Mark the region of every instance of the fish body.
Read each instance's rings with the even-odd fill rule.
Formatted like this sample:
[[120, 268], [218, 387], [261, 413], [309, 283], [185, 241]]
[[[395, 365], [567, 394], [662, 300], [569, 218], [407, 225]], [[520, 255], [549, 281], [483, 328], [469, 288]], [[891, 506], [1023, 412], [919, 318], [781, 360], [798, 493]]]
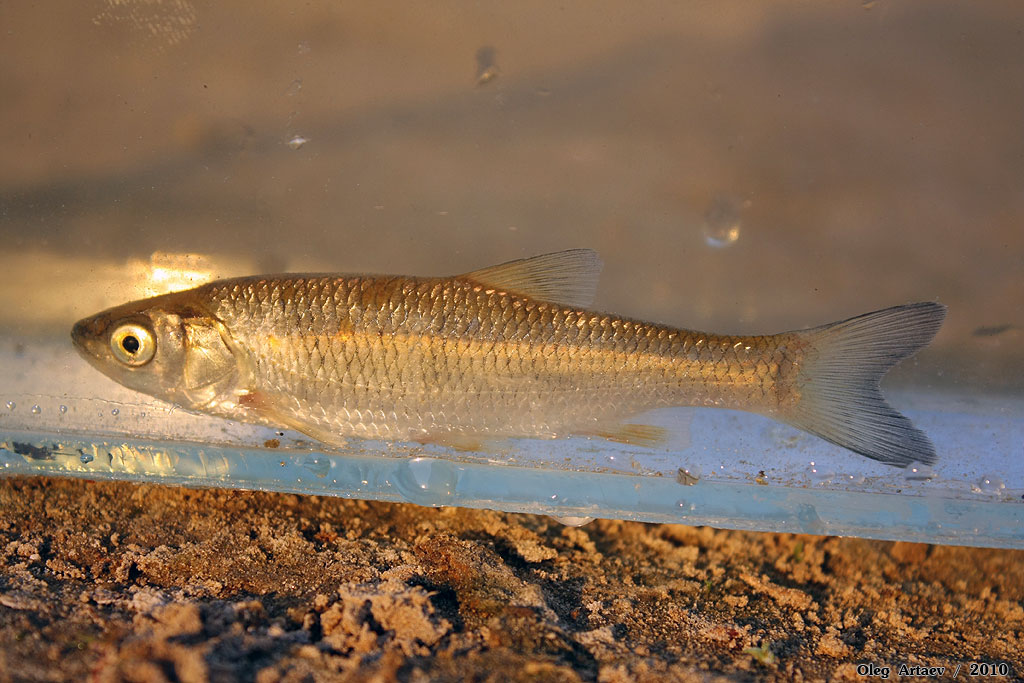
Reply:
[[624, 420], [650, 409], [673, 406], [714, 406], [758, 412], [792, 424], [878, 460], [898, 465], [935, 460], [934, 450], [926, 437], [884, 402], [877, 385], [890, 366], [929, 342], [941, 323], [945, 308], [927, 303], [893, 308], [821, 328], [763, 336], [714, 335], [588, 311], [601, 262], [592, 251], [574, 250], [514, 262], [453, 277], [289, 275], [229, 279], [111, 309], [76, 323], [71, 338], [88, 361], [123, 384], [186, 408], [240, 421], [294, 428], [327, 443], [339, 444], [347, 437], [379, 438], [473, 446], [483, 440], [587, 434], [642, 443], [653, 434]]

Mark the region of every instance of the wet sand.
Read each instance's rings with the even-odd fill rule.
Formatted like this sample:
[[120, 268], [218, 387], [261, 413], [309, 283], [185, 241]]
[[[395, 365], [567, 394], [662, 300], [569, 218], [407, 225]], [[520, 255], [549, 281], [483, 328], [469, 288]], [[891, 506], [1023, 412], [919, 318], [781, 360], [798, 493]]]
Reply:
[[41, 479], [0, 479], [0, 549], [0, 680], [186, 681], [435, 680], [669, 681], [680, 680], [857, 680], [860, 664], [896, 666], [945, 666], [948, 679], [957, 665], [984, 662], [1010, 666], [1009, 680], [1024, 676], [1024, 552], [745, 532], [600, 520], [576, 529], [538, 516], [269, 494]]

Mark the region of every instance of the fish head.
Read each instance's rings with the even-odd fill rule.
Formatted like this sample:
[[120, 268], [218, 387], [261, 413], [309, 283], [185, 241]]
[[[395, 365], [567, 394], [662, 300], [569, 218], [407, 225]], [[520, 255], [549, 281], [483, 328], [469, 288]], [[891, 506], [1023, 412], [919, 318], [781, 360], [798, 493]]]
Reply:
[[224, 325], [214, 317], [190, 301], [191, 291], [123, 304], [80, 320], [72, 328], [71, 337], [76, 350], [95, 368], [126, 387], [186, 408], [201, 409], [236, 388], [241, 365], [236, 356], [237, 349]]

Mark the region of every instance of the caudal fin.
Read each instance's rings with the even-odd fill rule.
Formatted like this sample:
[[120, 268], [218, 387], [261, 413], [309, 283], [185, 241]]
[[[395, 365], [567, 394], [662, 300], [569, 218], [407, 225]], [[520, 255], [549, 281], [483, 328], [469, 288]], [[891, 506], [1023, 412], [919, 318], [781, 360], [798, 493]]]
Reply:
[[802, 361], [797, 384], [802, 397], [786, 418], [791, 424], [834, 443], [881, 462], [902, 467], [916, 461], [931, 465], [936, 459], [935, 449], [928, 437], [886, 402], [880, 390], [880, 381], [887, 371], [928, 344], [933, 338], [944, 320], [947, 307], [936, 303], [916, 303], [886, 309], [820, 327], [793, 333], [807, 342], [814, 351]]

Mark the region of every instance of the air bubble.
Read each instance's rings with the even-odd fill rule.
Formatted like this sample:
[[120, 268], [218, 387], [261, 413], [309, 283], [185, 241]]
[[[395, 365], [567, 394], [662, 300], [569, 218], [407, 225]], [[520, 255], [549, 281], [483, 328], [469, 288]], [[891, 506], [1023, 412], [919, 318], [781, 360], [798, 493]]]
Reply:
[[476, 84], [478, 87], [486, 84], [497, 78], [499, 74], [499, 69], [496, 63], [496, 52], [494, 48], [490, 46], [483, 46], [477, 50], [476, 56], [477, 66], [477, 80]]
[[786, 425], [775, 423], [766, 428], [765, 434], [775, 445], [786, 448], [792, 448], [797, 446], [802, 437], [801, 433]]
[[437, 506], [451, 504], [457, 483], [457, 473], [451, 464], [446, 461], [425, 457], [418, 457], [407, 460], [399, 466], [396, 481], [396, 486], [407, 501], [426, 506]]
[[1000, 477], [993, 475], [983, 475], [977, 483], [975, 488], [979, 491], [985, 493], [999, 493], [1006, 489], [1005, 483]]
[[818, 514], [814, 505], [806, 504], [799, 504], [797, 512], [796, 521], [803, 533], [819, 535], [823, 535], [826, 530], [826, 526]]
[[15, 410], [16, 406], [16, 403], [12, 401], [9, 401], [5, 404], [7, 409], [11, 411]]
[[831, 484], [835, 477], [835, 473], [818, 466], [812, 460], [808, 473], [813, 483], [817, 485], [824, 485]]
[[325, 478], [330, 470], [331, 462], [326, 458], [308, 458], [302, 462], [302, 466], [318, 478]]
[[726, 248], [737, 242], [741, 234], [741, 211], [749, 205], [749, 201], [744, 202], [728, 196], [718, 196], [712, 202], [706, 211], [704, 217], [703, 232], [705, 243], [714, 248]]
[[680, 484], [688, 486], [694, 486], [699, 480], [699, 473], [696, 468], [678, 468], [676, 475], [676, 481]]
[[68, 410], [67, 406], [63, 404], [59, 406], [59, 413], [62, 414], [66, 414]]
[[80, 453], [80, 460], [82, 464], [86, 464], [91, 463], [94, 459], [94, 455], [87, 453]]
[[595, 518], [584, 516], [551, 516], [550, 518], [559, 523], [571, 527], [581, 527], [594, 521]]
[[37, 415], [41, 414], [41, 407], [37, 404], [36, 404], [31, 407], [30, 412], [35, 415]]
[[118, 408], [113, 408], [110, 414], [115, 417], [119, 415], [119, 411], [120, 412]]
[[921, 463], [913, 463], [905, 469], [904, 479], [911, 481], [925, 481], [934, 479], [936, 475], [932, 467]]

